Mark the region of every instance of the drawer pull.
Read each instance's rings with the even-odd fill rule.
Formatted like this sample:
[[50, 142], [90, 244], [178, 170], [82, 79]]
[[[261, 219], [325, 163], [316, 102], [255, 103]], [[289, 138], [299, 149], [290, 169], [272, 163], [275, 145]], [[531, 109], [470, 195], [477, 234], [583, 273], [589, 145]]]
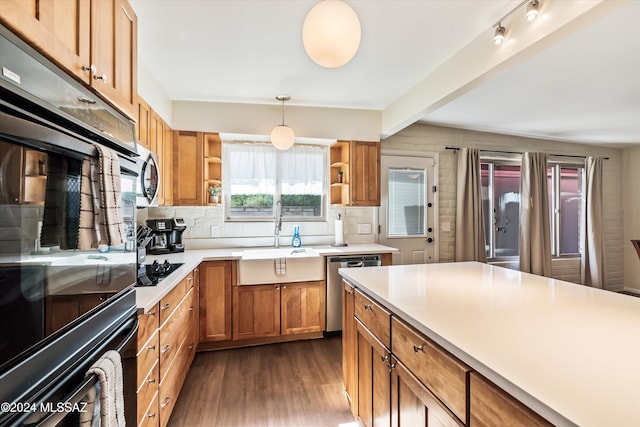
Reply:
[[194, 311], [194, 306], [190, 306], [188, 309], [188, 311], [192, 311], [190, 312]]
[[364, 304], [364, 309], [366, 310], [370, 310], [372, 309], [372, 305], [370, 304]]
[[160, 404], [161, 408], [164, 408], [169, 405], [170, 401], [171, 401], [170, 397], [167, 396], [164, 401], [161, 405]]
[[389, 372], [391, 373], [393, 369], [397, 368], [396, 367], [396, 364], [392, 363], [391, 362], [388, 366], [389, 368]]
[[190, 344], [188, 348], [190, 349], [190, 350], [194, 348], [194, 344], [192, 344], [194, 343]]
[[423, 351], [423, 345], [419, 345], [419, 346], [414, 345], [413, 348], [415, 353], [418, 353], [419, 351]]
[[147, 416], [150, 418], [152, 418], [156, 416], [156, 414], [154, 411], [153, 413], [149, 413]]
[[146, 313], [145, 314], [145, 315], [150, 316], [155, 316], [156, 312], [155, 309], [154, 311], [150, 311]]
[[155, 383], [156, 381], [156, 379], [154, 378], [152, 378], [148, 380], [148, 383]]
[[381, 360], [382, 362], [386, 362], [389, 361], [389, 356], [387, 355], [383, 355], [385, 356], [381, 356]]
[[156, 344], [155, 344], [148, 346], [148, 350], [155, 350], [156, 348]]
[[349, 295], [353, 295], [354, 293], [354, 291], [352, 290], [348, 290], [345, 292]]
[[190, 281], [193, 281], [193, 277], [191, 276], [186, 278], [188, 279], [186, 280]]
[[165, 354], [166, 353], [171, 349], [171, 345], [168, 344], [166, 345], [162, 348], [161, 353]]
[[165, 310], [169, 308], [172, 305], [169, 303], [165, 303], [165, 304], [161, 306], [161, 310]]

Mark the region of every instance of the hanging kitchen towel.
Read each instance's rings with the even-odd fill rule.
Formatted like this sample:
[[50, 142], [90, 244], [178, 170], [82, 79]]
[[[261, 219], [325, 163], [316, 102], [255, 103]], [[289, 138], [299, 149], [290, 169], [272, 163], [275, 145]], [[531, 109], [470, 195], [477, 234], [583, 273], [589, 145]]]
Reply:
[[286, 258], [275, 258], [274, 260], [274, 264], [275, 274], [279, 276], [286, 275]]
[[99, 245], [116, 246], [125, 242], [125, 235], [121, 212], [121, 196], [120, 167], [117, 153], [108, 148], [97, 145], [98, 159], [85, 158], [82, 167], [80, 217], [78, 249], [96, 249]]
[[[84, 411], [80, 413], [80, 426], [93, 426], [95, 421], [94, 416], [96, 412], [99, 412], [100, 421], [99, 425], [103, 427], [125, 427], [123, 383], [123, 372], [120, 354], [116, 351], [110, 350], [97, 360], [93, 366], [86, 372], [85, 377], [92, 375], [96, 375], [98, 379], [98, 387], [91, 388], [87, 395], [85, 402], [87, 403]], [[94, 410], [99, 404], [99, 411]], [[99, 395], [96, 394], [99, 388]]]

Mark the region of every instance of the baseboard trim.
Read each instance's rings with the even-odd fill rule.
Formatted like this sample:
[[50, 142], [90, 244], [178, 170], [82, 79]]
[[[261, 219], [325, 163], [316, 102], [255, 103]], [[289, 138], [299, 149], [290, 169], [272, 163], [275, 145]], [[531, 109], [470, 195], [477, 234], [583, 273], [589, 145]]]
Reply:
[[640, 289], [627, 287], [623, 287], [622, 291], [625, 292], [634, 294], [640, 296]]

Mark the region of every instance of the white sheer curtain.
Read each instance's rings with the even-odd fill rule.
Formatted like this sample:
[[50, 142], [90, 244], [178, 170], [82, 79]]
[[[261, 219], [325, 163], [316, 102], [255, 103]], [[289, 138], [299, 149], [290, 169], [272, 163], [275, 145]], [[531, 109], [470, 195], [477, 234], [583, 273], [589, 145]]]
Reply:
[[282, 194], [323, 194], [325, 185], [325, 171], [327, 170], [326, 159], [327, 149], [323, 147], [299, 146], [295, 146], [286, 151], [279, 153], [279, 177], [281, 184], [281, 190]]
[[457, 177], [456, 231], [455, 257], [456, 261], [475, 261], [486, 262], [485, 234], [483, 217], [479, 150], [474, 148], [462, 148], [458, 154]]
[[274, 148], [269, 144], [240, 144], [223, 144], [223, 182], [225, 186], [225, 194], [274, 194], [276, 183], [276, 153]]
[[549, 277], [552, 276], [550, 224], [549, 213], [548, 182], [547, 167], [548, 155], [544, 153], [527, 153], [523, 155], [521, 178], [520, 227], [520, 249], [519, 259], [521, 271]]
[[602, 177], [603, 157], [587, 157], [585, 164], [585, 194], [583, 198], [583, 212], [582, 231], [583, 241], [581, 255], [581, 279], [583, 284], [600, 288], [606, 288], [603, 231], [603, 204]]

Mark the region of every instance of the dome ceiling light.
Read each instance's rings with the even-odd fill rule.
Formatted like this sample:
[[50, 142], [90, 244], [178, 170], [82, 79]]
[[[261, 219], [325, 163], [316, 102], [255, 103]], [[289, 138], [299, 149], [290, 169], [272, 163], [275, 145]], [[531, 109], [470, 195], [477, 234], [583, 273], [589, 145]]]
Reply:
[[275, 126], [272, 130], [270, 134], [271, 142], [275, 148], [282, 150], [286, 150], [292, 147], [295, 141], [295, 134], [292, 128], [285, 125], [284, 120], [284, 102], [290, 100], [290, 96], [286, 95], [277, 95], [276, 99], [282, 102], [282, 124]]
[[338, 68], [348, 63], [355, 55], [359, 47], [361, 39], [361, 28], [359, 19], [355, 11], [346, 3], [340, 0], [322, 0], [311, 9], [306, 16], [303, 26], [303, 45], [308, 56], [318, 65], [328, 68]]

